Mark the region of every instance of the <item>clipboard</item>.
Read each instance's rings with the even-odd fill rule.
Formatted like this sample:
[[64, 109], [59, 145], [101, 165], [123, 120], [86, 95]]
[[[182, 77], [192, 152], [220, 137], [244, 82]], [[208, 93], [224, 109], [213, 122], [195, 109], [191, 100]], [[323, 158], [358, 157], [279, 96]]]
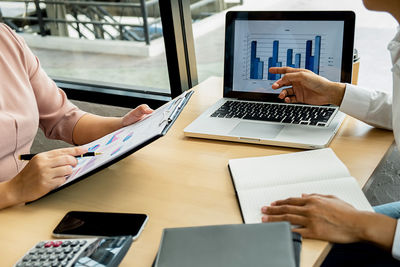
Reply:
[[185, 106], [189, 100], [194, 91], [190, 90], [185, 92], [157, 109], [152, 113], [141, 120], [131, 125], [122, 128], [94, 141], [82, 146], [87, 147], [89, 152], [99, 152], [103, 154], [92, 157], [86, 157], [78, 158], [78, 164], [73, 169], [72, 173], [67, 179], [65, 183], [41, 197], [31, 202], [33, 202], [82, 180], [103, 169], [119, 161], [165, 135], [179, 116]]

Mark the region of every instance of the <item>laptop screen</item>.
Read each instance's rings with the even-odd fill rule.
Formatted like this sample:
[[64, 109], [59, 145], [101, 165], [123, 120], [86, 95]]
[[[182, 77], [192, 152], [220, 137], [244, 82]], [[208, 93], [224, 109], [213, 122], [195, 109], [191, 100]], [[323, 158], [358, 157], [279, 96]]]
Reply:
[[[346, 34], [346, 13], [352, 13], [345, 11], [341, 12], [283, 12], [233, 12], [227, 20], [231, 25], [227, 25], [226, 40], [231, 42], [226, 47], [225, 62], [225, 85], [224, 92], [251, 93], [274, 95], [279, 94], [281, 90], [273, 90], [271, 87], [274, 82], [282, 77], [282, 75], [269, 73], [269, 67], [282, 67], [286, 66], [307, 69], [332, 81], [350, 82], [354, 35], [354, 20], [353, 24], [353, 32], [349, 34], [349, 28]], [[327, 13], [331, 16], [324, 17]]]
[[286, 66], [296, 68], [304, 68], [312, 71], [332, 81], [340, 81], [341, 69], [343, 32], [344, 21], [249, 21], [239, 20], [235, 22], [234, 66], [233, 73], [233, 91], [240, 91], [259, 92], [280, 93], [271, 89], [272, 84], [277, 80], [281, 78], [281, 74], [272, 74], [267, 71], [271, 67], [279, 67]]

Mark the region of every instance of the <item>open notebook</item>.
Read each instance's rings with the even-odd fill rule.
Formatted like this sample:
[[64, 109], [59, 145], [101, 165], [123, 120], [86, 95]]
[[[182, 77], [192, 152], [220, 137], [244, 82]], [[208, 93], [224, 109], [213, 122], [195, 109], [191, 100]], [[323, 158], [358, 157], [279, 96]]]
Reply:
[[347, 168], [338, 158], [330, 148], [316, 150], [272, 156], [251, 158], [235, 159], [229, 160], [229, 168], [239, 201], [244, 222], [247, 223], [260, 223], [262, 218], [261, 207], [267, 205], [276, 200], [285, 199], [289, 197], [300, 197], [302, 193], [314, 193], [334, 195], [353, 205], [356, 208], [361, 210], [374, 211], [361, 190], [358, 183], [350, 174]]

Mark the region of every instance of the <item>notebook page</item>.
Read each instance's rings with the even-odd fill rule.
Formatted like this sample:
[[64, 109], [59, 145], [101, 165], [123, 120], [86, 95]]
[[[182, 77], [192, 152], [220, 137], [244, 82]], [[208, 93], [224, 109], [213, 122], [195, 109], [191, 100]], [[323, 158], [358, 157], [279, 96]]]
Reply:
[[337, 178], [351, 176], [345, 165], [341, 162], [330, 148], [316, 150], [262, 157], [235, 159], [229, 160], [229, 166], [234, 183], [237, 191], [247, 189], [274, 186], [316, 180]]
[[284, 199], [291, 197], [301, 197], [302, 192], [310, 194], [315, 193], [330, 195], [334, 195], [343, 200], [349, 203], [359, 210], [373, 211], [371, 206], [359, 186], [356, 180], [352, 177], [345, 177], [336, 179], [316, 181], [287, 185], [276, 186], [272, 187], [247, 190], [238, 192], [238, 196], [245, 223], [260, 223], [262, 214], [261, 211], [261, 207], [269, 204], [274, 201]]

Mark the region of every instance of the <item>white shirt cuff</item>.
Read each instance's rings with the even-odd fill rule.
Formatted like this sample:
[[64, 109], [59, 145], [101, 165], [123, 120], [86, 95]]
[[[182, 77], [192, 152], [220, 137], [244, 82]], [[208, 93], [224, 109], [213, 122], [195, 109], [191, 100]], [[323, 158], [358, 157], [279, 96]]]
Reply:
[[392, 255], [395, 259], [400, 260], [400, 218], [398, 221], [397, 219], [397, 224], [395, 234], [393, 243], [392, 248]]
[[346, 88], [345, 92], [340, 108], [341, 111], [353, 117], [360, 119], [364, 119], [368, 113], [370, 104], [371, 97], [370, 95], [370, 91], [361, 88], [350, 84], [346, 84]]

